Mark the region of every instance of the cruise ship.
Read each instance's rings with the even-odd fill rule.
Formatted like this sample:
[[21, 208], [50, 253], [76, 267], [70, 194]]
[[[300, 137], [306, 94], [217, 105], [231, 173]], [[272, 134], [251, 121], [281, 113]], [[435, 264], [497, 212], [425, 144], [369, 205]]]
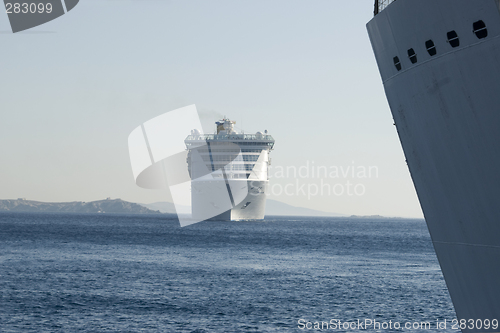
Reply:
[[216, 130], [214, 134], [202, 134], [196, 129], [192, 130], [190, 135], [184, 140], [188, 151], [187, 158], [188, 169], [191, 180], [191, 199], [192, 219], [197, 220], [213, 220], [226, 221], [249, 220], [264, 220], [267, 188], [269, 180], [268, 171], [270, 161], [269, 154], [274, 145], [274, 138], [266, 131], [253, 134], [238, 133], [234, 128], [235, 122], [225, 118], [216, 122]]
[[463, 332], [484, 332], [499, 331], [500, 309], [500, 4], [498, 0], [377, 0], [375, 4], [374, 18], [366, 25], [391, 111], [432, 240], [458, 319], [467, 324], [460, 326]]

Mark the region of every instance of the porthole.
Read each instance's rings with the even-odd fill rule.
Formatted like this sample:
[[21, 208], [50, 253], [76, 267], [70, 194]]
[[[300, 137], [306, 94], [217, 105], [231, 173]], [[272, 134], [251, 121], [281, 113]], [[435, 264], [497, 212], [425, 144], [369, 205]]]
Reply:
[[417, 61], [417, 57], [415, 52], [413, 48], [412, 48], [407, 51], [408, 55], [409, 58], [412, 64], [415, 64]]
[[437, 52], [436, 49], [434, 42], [431, 40], [429, 40], [425, 42], [425, 44], [426, 48], [430, 56], [432, 56], [436, 55]]
[[482, 39], [487, 37], [488, 36], [488, 32], [485, 23], [481, 20], [478, 21], [473, 23], [473, 31], [477, 37], [477, 38]]
[[457, 34], [454, 30], [447, 33], [447, 35], [448, 41], [450, 45], [454, 48], [459, 46], [460, 44], [459, 39]]
[[400, 61], [398, 57], [397, 56], [393, 58], [394, 64], [397, 70], [400, 71], [402, 69]]

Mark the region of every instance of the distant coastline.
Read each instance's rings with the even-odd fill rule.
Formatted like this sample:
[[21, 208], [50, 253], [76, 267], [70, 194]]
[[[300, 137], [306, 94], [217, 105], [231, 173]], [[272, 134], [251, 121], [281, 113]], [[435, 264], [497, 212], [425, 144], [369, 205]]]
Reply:
[[[320, 211], [308, 208], [302, 207], [293, 206], [277, 200], [267, 199], [266, 201], [265, 216], [297, 216], [320, 217], [345, 217], [346, 215], [337, 213]], [[140, 204], [143, 206], [153, 210], [157, 210], [163, 213], [175, 214], [176, 212], [175, 206], [173, 203], [165, 201], [166, 202], [157, 202], [149, 204]]]
[[[128, 202], [120, 199], [113, 199], [109, 198], [102, 200], [87, 202], [78, 201], [70, 202], [45, 202], [30, 200], [23, 198], [14, 199], [0, 200], [0, 212], [55, 212], [78, 213], [107, 213], [130, 214], [176, 214], [175, 205], [170, 202], [157, 202], [149, 204], [144, 204]], [[281, 202], [275, 200], [269, 199], [266, 209], [266, 216], [311, 216], [336, 217], [347, 216], [342, 214], [325, 212], [302, 207], [297, 207]]]
[[[36, 213], [40, 212], [55, 213], [100, 213], [104, 214], [108, 213], [115, 214], [176, 214], [174, 203], [168, 202], [157, 202], [149, 204], [142, 204], [129, 202], [119, 199], [113, 199], [109, 198], [102, 200], [87, 202], [78, 201], [68, 202], [45, 202], [29, 200], [22, 198], [14, 199], [0, 200], [0, 212], [29, 212]], [[266, 216], [292, 216], [315, 217], [340, 217], [352, 219], [365, 219], [378, 220], [390, 218], [401, 218], [399, 217], [389, 217], [378, 215], [363, 216], [357, 215], [350, 215], [320, 211], [307, 208], [294, 206], [275, 200], [269, 199], [266, 208]]]
[[88, 202], [74, 201], [76, 202], [55, 202], [57, 203], [27, 200], [23, 198], [8, 200], [0, 200], [0, 212], [57, 212], [80, 213], [111, 213], [134, 214], [160, 214], [159, 210], [153, 210], [138, 204], [129, 202], [119, 199], [107, 199]]

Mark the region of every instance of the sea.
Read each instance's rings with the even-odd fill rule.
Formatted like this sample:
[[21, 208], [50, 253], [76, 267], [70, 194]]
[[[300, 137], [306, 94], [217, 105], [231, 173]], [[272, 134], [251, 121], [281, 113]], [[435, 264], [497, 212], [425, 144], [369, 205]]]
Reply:
[[204, 222], [181, 228], [175, 215], [52, 214], [48, 213], [0, 213], [0, 332], [225, 332], [460, 332], [453, 324], [456, 317], [424, 220], [392, 218], [303, 217], [268, 217], [262, 222]]

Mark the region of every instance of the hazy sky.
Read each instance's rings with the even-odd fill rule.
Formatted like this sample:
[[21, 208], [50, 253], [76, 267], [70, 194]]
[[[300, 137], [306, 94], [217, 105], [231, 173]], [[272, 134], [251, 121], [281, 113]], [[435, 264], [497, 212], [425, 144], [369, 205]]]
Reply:
[[[109, 197], [144, 203], [163, 201], [170, 197], [166, 191], [141, 189], [135, 185], [128, 156], [127, 139], [131, 131], [142, 123], [165, 112], [196, 103], [204, 122], [212, 123], [224, 114], [237, 122], [236, 126], [249, 133], [267, 129], [276, 141], [272, 157], [271, 182], [272, 198], [294, 205], [346, 214], [418, 217], [422, 215], [386, 99], [365, 26], [372, 17], [373, 0], [342, 1], [338, 0], [199, 0], [179, 1], [157, 0], [82, 0], [71, 12], [53, 21], [22, 33], [11, 34], [7, 14], [0, 15], [0, 37], [2, 48], [2, 60], [0, 64], [1, 111], [0, 132], [0, 199], [24, 198], [42, 201], [90, 201]], [[318, 167], [329, 170], [327, 177], [311, 177]], [[302, 174], [294, 177], [292, 170], [300, 171], [302, 165]], [[278, 172], [288, 167], [288, 174]], [[328, 188], [337, 192], [327, 194]], [[286, 188], [288, 194], [278, 192]]]

